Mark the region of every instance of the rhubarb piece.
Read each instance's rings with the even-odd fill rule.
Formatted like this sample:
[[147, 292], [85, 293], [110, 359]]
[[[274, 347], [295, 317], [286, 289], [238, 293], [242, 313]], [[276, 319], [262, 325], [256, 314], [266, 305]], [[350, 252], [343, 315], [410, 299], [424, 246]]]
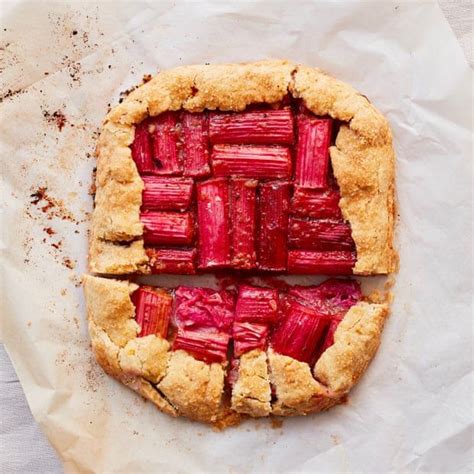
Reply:
[[144, 190], [142, 196], [142, 208], [150, 210], [187, 210], [191, 204], [193, 187], [193, 179], [153, 176], [143, 176], [144, 186]]
[[242, 322], [243, 321], [258, 323], [270, 323], [275, 322], [278, 318], [278, 309], [279, 299], [278, 290], [269, 288], [262, 288], [245, 285], [240, 287], [236, 304], [236, 321]]
[[356, 256], [355, 252], [349, 251], [314, 251], [290, 250], [288, 253], [288, 272], [291, 274], [352, 274], [352, 270], [356, 262]]
[[293, 123], [293, 117], [290, 109], [274, 110], [268, 109], [266, 110], [259, 110], [237, 113], [212, 114], [210, 119], [209, 130], [210, 139], [211, 143], [270, 144], [292, 144], [294, 140]]
[[260, 349], [264, 350], [266, 345], [269, 329], [267, 324], [258, 324], [247, 322], [238, 322], [236, 321], [233, 326], [234, 354], [237, 358], [238, 357], [247, 352], [254, 349]]
[[340, 195], [338, 191], [333, 189], [323, 190], [310, 189], [299, 186], [295, 186], [294, 192], [291, 203], [291, 213], [297, 215], [305, 217], [342, 219], [342, 214], [339, 205]]
[[313, 117], [308, 114], [300, 114], [297, 119], [298, 133], [298, 139], [296, 151], [296, 174], [295, 178], [296, 184], [309, 188], [326, 188], [328, 183], [329, 149], [332, 126], [332, 119], [321, 119]]
[[167, 291], [160, 289], [153, 289], [145, 287], [141, 287], [132, 294], [132, 300], [136, 308], [136, 321], [141, 328], [138, 337], [142, 337], [150, 335], [158, 335], [166, 339], [168, 332], [168, 327], [173, 304], [173, 298]]
[[175, 293], [176, 300], [173, 324], [179, 328], [197, 330], [205, 329], [214, 330], [231, 334], [232, 326], [234, 319], [234, 296], [232, 292], [225, 290], [218, 291], [206, 288], [196, 288], [179, 286]]
[[260, 185], [260, 215], [258, 239], [258, 267], [263, 270], [274, 271], [282, 271], [286, 270], [287, 264], [287, 244], [288, 222], [289, 194], [289, 184], [285, 182], [268, 182]]
[[208, 118], [206, 113], [194, 113], [184, 112], [182, 122], [184, 141], [184, 176], [197, 177], [202, 177], [210, 175], [208, 140]]
[[288, 294], [293, 297], [297, 298], [299, 302], [310, 307], [316, 307], [320, 313], [330, 316], [339, 317], [343, 317], [347, 311], [361, 300], [362, 296], [360, 285], [357, 281], [331, 278], [317, 286], [294, 286], [289, 289]]
[[256, 197], [257, 181], [243, 178], [230, 180], [230, 197], [231, 203], [230, 212], [232, 227], [232, 267], [239, 269], [251, 269], [256, 267], [256, 245], [255, 241], [256, 219]]
[[332, 219], [322, 220], [317, 220], [291, 217], [289, 223], [288, 243], [290, 247], [299, 249], [310, 250], [352, 250], [356, 248], [352, 237], [350, 225], [344, 222]]
[[277, 327], [272, 335], [271, 344], [274, 350], [279, 353], [309, 364], [313, 363], [317, 354], [318, 348], [322, 342], [322, 338], [327, 327], [330, 322], [328, 318], [320, 314], [315, 310], [300, 304], [296, 301], [292, 301], [281, 324]]
[[340, 318], [332, 318], [329, 323], [322, 343], [319, 347], [316, 354], [315, 360], [318, 360], [321, 355], [325, 352], [325, 350], [334, 344], [334, 334], [336, 330], [342, 319]]
[[289, 147], [279, 146], [228, 145], [214, 145], [211, 156], [213, 170], [215, 176], [227, 177], [231, 176], [249, 178], [273, 179], [276, 178], [291, 178], [291, 155]]
[[130, 148], [131, 148], [132, 157], [136, 164], [139, 174], [151, 173], [153, 169], [152, 150], [151, 139], [148, 130], [149, 120], [145, 120], [135, 126], [135, 136]]
[[192, 244], [194, 232], [193, 225], [193, 219], [191, 213], [186, 213], [151, 211], [141, 212], [140, 219], [144, 226], [144, 230], [143, 237], [145, 244], [156, 245], [185, 245]]
[[227, 358], [227, 349], [230, 338], [229, 334], [223, 333], [212, 333], [199, 330], [184, 329], [179, 329], [173, 344], [173, 350], [183, 350], [187, 352], [197, 359], [209, 363], [217, 362], [220, 363], [225, 362]]
[[150, 120], [149, 130], [152, 138], [153, 150], [154, 174], [169, 175], [174, 175], [181, 174], [182, 170], [178, 149], [179, 129], [176, 113], [170, 112], [166, 112]]
[[159, 274], [163, 273], [170, 274], [196, 274], [196, 263], [197, 253], [196, 249], [175, 249], [171, 248], [167, 249], [159, 249], [151, 247], [145, 249], [149, 260], [149, 266], [152, 274]]
[[231, 253], [229, 223], [229, 200], [228, 183], [226, 179], [222, 178], [218, 179], [213, 179], [203, 182], [197, 184], [197, 202], [199, 233], [199, 268], [207, 269], [208, 268], [229, 266], [231, 262]]

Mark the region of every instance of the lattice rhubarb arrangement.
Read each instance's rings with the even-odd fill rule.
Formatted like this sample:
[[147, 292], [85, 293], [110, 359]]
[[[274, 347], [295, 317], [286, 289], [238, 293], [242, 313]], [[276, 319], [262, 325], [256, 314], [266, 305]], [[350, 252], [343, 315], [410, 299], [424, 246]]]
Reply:
[[344, 221], [339, 206], [339, 192], [330, 166], [328, 149], [332, 142], [333, 119], [313, 115], [298, 103], [276, 109], [261, 107], [239, 113], [211, 112], [196, 113], [168, 112], [145, 120], [136, 127], [135, 140], [131, 146], [133, 158], [145, 184], [141, 217], [144, 227], [144, 239], [152, 273], [193, 274], [219, 268], [297, 274], [350, 274], [356, 261], [355, 247], [348, 222]]
[[327, 348], [332, 345], [334, 332], [347, 311], [361, 300], [361, 292], [358, 282], [350, 280], [331, 279], [317, 286], [294, 286], [285, 291], [246, 285], [239, 286], [236, 292], [228, 290], [215, 290], [204, 288], [179, 287], [173, 291], [142, 286], [131, 296], [136, 308], [136, 321], [141, 326], [140, 338], [154, 333], [171, 340], [173, 350], [183, 349], [198, 359], [209, 363], [231, 361], [234, 368], [242, 354], [254, 349], [266, 350], [269, 345], [276, 352], [312, 365]]

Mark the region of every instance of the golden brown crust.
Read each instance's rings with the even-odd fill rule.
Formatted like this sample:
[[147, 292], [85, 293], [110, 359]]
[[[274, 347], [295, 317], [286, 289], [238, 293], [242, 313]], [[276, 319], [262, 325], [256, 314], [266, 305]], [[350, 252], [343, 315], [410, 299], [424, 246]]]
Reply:
[[168, 362], [170, 345], [168, 341], [155, 335], [148, 335], [148, 336], [132, 339], [119, 351], [119, 363], [123, 372], [129, 375], [142, 377], [156, 384], [163, 378], [166, 372]]
[[344, 394], [348, 392], [364, 372], [378, 349], [385, 320], [388, 314], [388, 306], [384, 304], [372, 304], [361, 302], [349, 310], [335, 332], [334, 339], [334, 344], [325, 351], [315, 365], [314, 372], [316, 379], [325, 385], [335, 393]]
[[141, 396], [155, 404], [158, 409], [163, 412], [169, 415], [174, 417], [178, 416], [176, 409], [162, 396], [150, 382], [140, 377], [133, 377], [123, 376], [121, 380], [124, 384], [141, 395]]
[[330, 148], [330, 154], [335, 176], [340, 187], [341, 196], [340, 207], [344, 217], [351, 223], [352, 236], [356, 244], [357, 252], [357, 260], [354, 270], [354, 274], [366, 274], [389, 273], [396, 270], [396, 253], [393, 247], [394, 207], [394, 153], [391, 143], [375, 145], [371, 144], [347, 126], [341, 126], [336, 141], [336, 146]]
[[272, 414], [279, 416], [305, 415], [312, 412], [322, 411], [339, 402], [338, 398], [320, 383], [313, 378], [310, 367], [307, 363], [298, 361], [290, 357], [275, 353], [272, 349], [268, 349], [268, 354], [270, 373], [270, 379], [276, 393], [276, 401], [272, 406]]
[[148, 258], [145, 252], [143, 240], [138, 240], [125, 243], [113, 242], [99, 239], [92, 235], [90, 240], [89, 257], [89, 268], [91, 272], [95, 273], [117, 275], [131, 273], [145, 273], [147, 269]]
[[239, 362], [238, 378], [233, 387], [231, 403], [232, 409], [240, 413], [246, 414], [255, 417], [267, 416], [271, 411], [271, 393], [266, 354], [263, 350], [256, 349], [244, 354], [240, 357]]
[[84, 288], [86, 298], [88, 318], [100, 329], [106, 332], [111, 341], [117, 346], [122, 347], [131, 339], [136, 337], [139, 327], [134, 319], [135, 315], [135, 309], [130, 297], [131, 293], [136, 290], [138, 286], [127, 281], [112, 280], [85, 275], [83, 278]]
[[[142, 235], [142, 225], [138, 219], [143, 184], [131, 156], [130, 146], [134, 136], [134, 126], [148, 115], [155, 116], [166, 111], [183, 109], [193, 111], [208, 109], [239, 111], [254, 103], [277, 103], [289, 93], [302, 99], [311, 111], [319, 115], [327, 115], [348, 123], [348, 127], [342, 127], [331, 153], [336, 179], [341, 182], [341, 206], [344, 216], [352, 225], [358, 256], [355, 273], [362, 274], [388, 273], [396, 269], [396, 255], [392, 247], [394, 216], [394, 157], [391, 134], [387, 121], [367, 99], [350, 86], [316, 69], [283, 61], [262, 61], [257, 63], [185, 66], [162, 72], [133, 92], [107, 115], [97, 148], [98, 159], [96, 184], [97, 190], [91, 237], [90, 268], [94, 273], [119, 274], [130, 272], [146, 272], [146, 257], [141, 239], [134, 242], [133, 253], [122, 250], [115, 260], [113, 250], [119, 248], [112, 242], [133, 240]], [[370, 213], [360, 212], [365, 205], [370, 205]], [[351, 173], [357, 174], [357, 179], [351, 180]]]
[[[91, 320], [89, 320], [89, 333], [91, 340], [91, 345], [97, 361], [106, 373], [116, 378], [120, 377], [122, 373], [122, 370], [119, 364], [118, 357], [120, 348], [112, 342], [106, 332], [100, 328]], [[86, 303], [87, 301], [87, 295], [86, 297]]]
[[218, 420], [221, 408], [224, 385], [224, 370], [222, 365], [216, 363], [210, 364], [197, 360], [183, 350], [179, 350], [171, 353], [168, 364], [167, 373], [158, 386], [160, 390], [178, 411], [181, 414], [195, 420], [213, 423]]

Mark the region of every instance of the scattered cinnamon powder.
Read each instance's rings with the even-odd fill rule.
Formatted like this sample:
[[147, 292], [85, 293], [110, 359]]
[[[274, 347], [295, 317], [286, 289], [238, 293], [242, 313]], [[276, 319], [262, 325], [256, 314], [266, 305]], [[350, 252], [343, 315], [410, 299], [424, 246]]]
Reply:
[[64, 266], [65, 266], [70, 269], [74, 269], [76, 265], [76, 264], [74, 261], [67, 257], [65, 257], [62, 262]]
[[60, 132], [62, 130], [67, 123], [68, 123], [66, 117], [62, 111], [58, 110], [52, 113], [49, 112], [45, 110], [43, 110], [43, 115], [48, 123], [55, 124]]
[[271, 428], [274, 429], [281, 429], [283, 426], [283, 420], [280, 418], [271, 417]]
[[49, 195], [47, 187], [39, 187], [30, 195], [31, 199], [30, 203], [38, 208], [42, 213], [46, 214], [47, 219], [50, 220], [55, 217], [75, 223], [79, 223], [66, 208], [62, 200], [53, 197]]

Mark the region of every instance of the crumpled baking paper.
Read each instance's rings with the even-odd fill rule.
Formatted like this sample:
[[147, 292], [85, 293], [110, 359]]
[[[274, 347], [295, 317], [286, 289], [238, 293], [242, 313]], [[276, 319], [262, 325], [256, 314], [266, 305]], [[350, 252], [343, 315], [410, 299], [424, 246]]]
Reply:
[[[17, 371], [34, 416], [58, 452], [67, 472], [247, 472], [330, 471], [335, 472], [468, 471], [472, 465], [472, 323], [471, 319], [472, 255], [471, 73], [450, 29], [435, 2], [277, 2], [190, 2], [3, 2], [1, 11], [2, 23], [1, 77], [2, 167], [3, 339]], [[251, 421], [220, 433], [201, 425], [163, 415], [131, 391], [104, 375], [92, 358], [86, 329], [84, 302], [79, 280], [86, 267], [88, 217], [92, 206], [90, 190], [94, 145], [102, 118], [125, 90], [141, 81], [144, 74], [184, 64], [250, 61], [265, 58], [286, 58], [322, 69], [360, 89], [390, 119], [397, 156], [397, 190], [400, 216], [396, 239], [402, 263], [393, 290], [395, 299], [377, 358], [345, 404], [320, 415], [285, 420], [282, 425], [265, 420]], [[161, 277], [161, 282], [172, 286], [178, 279]]]

